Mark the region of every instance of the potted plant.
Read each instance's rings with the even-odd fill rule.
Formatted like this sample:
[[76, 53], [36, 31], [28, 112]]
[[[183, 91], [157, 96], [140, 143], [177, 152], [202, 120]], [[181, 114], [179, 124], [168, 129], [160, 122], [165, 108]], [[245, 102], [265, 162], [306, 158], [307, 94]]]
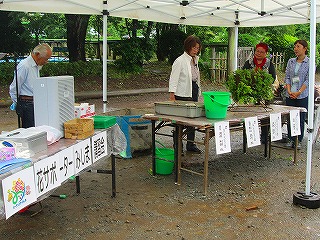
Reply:
[[255, 69], [250, 70], [246, 69], [242, 70], [236, 70], [233, 74], [229, 75], [227, 82], [226, 80], [226, 85], [230, 92], [232, 96], [233, 101], [240, 104], [258, 104], [262, 103], [267, 104], [272, 100], [274, 96], [272, 86], [274, 80], [271, 74], [259, 69], [255, 70]]

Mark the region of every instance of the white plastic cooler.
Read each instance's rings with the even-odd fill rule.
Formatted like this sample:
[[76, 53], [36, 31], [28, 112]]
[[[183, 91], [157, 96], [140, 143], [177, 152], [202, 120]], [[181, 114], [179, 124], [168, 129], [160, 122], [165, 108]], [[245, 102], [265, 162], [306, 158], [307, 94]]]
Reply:
[[43, 131], [40, 131], [33, 128], [29, 128], [25, 129], [24, 128], [20, 128], [0, 135], [0, 141], [6, 141], [10, 143], [15, 147], [16, 157], [19, 158], [30, 157], [37, 153], [42, 151], [47, 150], [47, 132]]

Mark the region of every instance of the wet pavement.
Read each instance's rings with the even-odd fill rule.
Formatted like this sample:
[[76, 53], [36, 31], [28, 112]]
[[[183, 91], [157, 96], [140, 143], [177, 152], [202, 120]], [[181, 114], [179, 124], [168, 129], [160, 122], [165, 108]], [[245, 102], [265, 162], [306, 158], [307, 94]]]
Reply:
[[[307, 138], [303, 141], [301, 150], [298, 154], [298, 161], [293, 165], [293, 151], [289, 149], [272, 148], [271, 159], [263, 157], [263, 146], [249, 148], [246, 153], [242, 153], [242, 133], [232, 133], [231, 153], [215, 155], [214, 141], [210, 141], [211, 147], [209, 162], [209, 184], [207, 196], [203, 195], [203, 180], [201, 176], [182, 171], [182, 182], [179, 186], [175, 184], [173, 174], [152, 176], [149, 172], [151, 165], [151, 154], [135, 154], [133, 159], [117, 159], [116, 168], [117, 194], [116, 198], [111, 198], [111, 176], [102, 174], [85, 173], [81, 174], [81, 194], [75, 194], [75, 182], [71, 180], [56, 190], [56, 194], [67, 194], [67, 199], [62, 199], [50, 197], [42, 201], [43, 211], [32, 218], [29, 213], [15, 215], [7, 220], [0, 220], [0, 231], [3, 239], [146, 239], [233, 239], [256, 239], [267, 240], [298, 239], [315, 240], [320, 239], [320, 209], [310, 209], [293, 204], [292, 197], [295, 192], [305, 190], [305, 185], [307, 150]], [[320, 193], [320, 142], [316, 142], [313, 149], [311, 179], [311, 192]], [[183, 159], [190, 169], [197, 171], [203, 171], [203, 155], [185, 153]], [[14, 126], [15, 116], [2, 110], [2, 116], [11, 116], [11, 124], [2, 122], [2, 126]], [[145, 98], [141, 99], [137, 97], [129, 100], [128, 105], [144, 101], [149, 104]], [[160, 141], [171, 147], [171, 140], [164, 138]], [[100, 162], [101, 167], [110, 166], [110, 160]], [[166, 96], [156, 95], [156, 99], [164, 100]], [[114, 100], [114, 109], [118, 101]], [[202, 138], [198, 133], [196, 138]], [[147, 99], [151, 102], [156, 100]]]

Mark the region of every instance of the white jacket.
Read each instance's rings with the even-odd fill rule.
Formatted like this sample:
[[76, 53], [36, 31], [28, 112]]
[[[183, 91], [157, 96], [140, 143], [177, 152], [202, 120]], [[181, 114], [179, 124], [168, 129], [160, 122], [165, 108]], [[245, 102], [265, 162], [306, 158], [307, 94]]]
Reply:
[[[169, 92], [174, 92], [175, 95], [182, 97], [192, 97], [192, 78], [191, 67], [190, 63], [192, 59], [192, 57], [185, 52], [175, 60], [172, 66], [172, 70], [170, 75], [169, 84]], [[195, 58], [195, 62], [197, 66], [198, 71], [199, 71], [198, 62], [199, 57], [197, 55]], [[200, 73], [198, 78], [197, 83], [199, 87], [199, 95], [200, 93]]]

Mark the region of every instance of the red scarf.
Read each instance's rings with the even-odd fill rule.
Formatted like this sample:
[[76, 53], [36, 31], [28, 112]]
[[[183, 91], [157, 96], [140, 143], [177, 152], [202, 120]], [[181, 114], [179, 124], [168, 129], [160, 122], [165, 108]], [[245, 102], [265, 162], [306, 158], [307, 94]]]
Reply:
[[256, 57], [254, 57], [253, 60], [257, 70], [258, 68], [262, 69], [262, 68], [266, 62], [267, 59], [265, 57], [263, 60], [260, 64], [258, 63]]

